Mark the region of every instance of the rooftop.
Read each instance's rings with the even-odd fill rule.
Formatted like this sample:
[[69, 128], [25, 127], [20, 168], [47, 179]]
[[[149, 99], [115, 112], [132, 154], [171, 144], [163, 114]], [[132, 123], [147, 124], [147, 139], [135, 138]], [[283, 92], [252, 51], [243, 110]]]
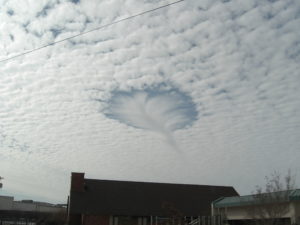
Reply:
[[84, 189], [81, 191], [71, 191], [70, 200], [70, 213], [89, 213], [123, 215], [137, 215], [141, 216], [146, 215], [152, 215], [161, 216], [166, 215], [168, 210], [163, 206], [173, 207], [185, 216], [193, 216], [210, 214], [210, 205], [212, 201], [222, 197], [239, 195], [238, 194], [233, 187], [202, 185], [178, 184], [160, 183], [121, 181], [106, 180], [84, 179]]
[[214, 207], [218, 208], [225, 207], [244, 206], [249, 205], [260, 204], [263, 200], [265, 204], [266, 203], [270, 203], [275, 201], [278, 202], [284, 202], [300, 200], [300, 189], [296, 189], [292, 190], [284, 191], [269, 193], [265, 193], [258, 195], [235, 196], [229, 197], [223, 197], [214, 201]]

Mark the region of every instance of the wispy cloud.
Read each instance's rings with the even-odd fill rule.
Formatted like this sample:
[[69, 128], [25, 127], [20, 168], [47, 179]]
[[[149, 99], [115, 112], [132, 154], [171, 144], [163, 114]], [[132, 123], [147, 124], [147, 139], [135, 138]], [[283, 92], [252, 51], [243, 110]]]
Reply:
[[195, 106], [190, 97], [174, 89], [167, 91], [163, 91], [158, 89], [159, 88], [146, 91], [137, 91], [133, 90], [129, 92], [115, 92], [108, 103], [108, 107], [105, 111], [105, 113], [108, 117], [119, 121], [133, 127], [144, 129], [161, 134], [171, 146], [176, 147], [175, 141], [173, 137], [173, 131], [184, 128], [191, 125], [197, 118], [197, 112]]

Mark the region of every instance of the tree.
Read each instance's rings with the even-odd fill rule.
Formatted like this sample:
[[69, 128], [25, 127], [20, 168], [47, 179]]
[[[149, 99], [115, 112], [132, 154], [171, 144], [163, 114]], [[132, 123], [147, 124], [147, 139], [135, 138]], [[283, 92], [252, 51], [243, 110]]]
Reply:
[[249, 205], [247, 209], [248, 215], [254, 219], [259, 224], [270, 224], [275, 225], [280, 224], [279, 218], [282, 218], [289, 210], [289, 206], [288, 202], [289, 198], [290, 190], [295, 189], [295, 176], [292, 175], [289, 169], [287, 175], [282, 178], [281, 174], [275, 170], [270, 176], [265, 177], [266, 182], [265, 187], [257, 186], [253, 196], [253, 204]]

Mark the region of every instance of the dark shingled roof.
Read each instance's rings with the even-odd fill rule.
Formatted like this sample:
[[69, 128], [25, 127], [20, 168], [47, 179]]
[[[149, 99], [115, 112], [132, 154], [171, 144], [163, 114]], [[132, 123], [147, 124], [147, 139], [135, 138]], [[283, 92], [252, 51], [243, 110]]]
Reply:
[[198, 185], [159, 183], [140, 182], [120, 181], [104, 180], [84, 179], [85, 185], [85, 192], [79, 192], [71, 191], [70, 200], [70, 213], [75, 214], [121, 215], [134, 216], [148, 216], [152, 215], [157, 216], [163, 216], [167, 214], [166, 209], [163, 209], [162, 205], [166, 203], [170, 204], [185, 216], [210, 215], [211, 202], [221, 197], [233, 196], [237, 196], [238, 194], [233, 187]]

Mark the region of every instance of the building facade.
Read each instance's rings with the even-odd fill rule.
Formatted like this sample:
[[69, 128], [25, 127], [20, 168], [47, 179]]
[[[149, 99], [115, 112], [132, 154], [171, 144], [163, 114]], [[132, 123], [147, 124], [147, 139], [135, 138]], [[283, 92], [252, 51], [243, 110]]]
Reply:
[[229, 224], [255, 224], [259, 223], [264, 224], [276, 224], [281, 225], [300, 224], [300, 189], [294, 189], [296, 190], [283, 191], [279, 192], [267, 193], [257, 195], [237, 196], [221, 198], [217, 200], [212, 203], [212, 215], [220, 215], [227, 220]]
[[29, 212], [53, 213], [61, 212], [65, 212], [66, 208], [60, 205], [58, 205], [42, 202], [36, 202], [31, 200], [27, 200], [15, 201], [13, 196], [0, 196], [0, 212], [16, 211]]
[[192, 222], [200, 218], [210, 218], [211, 209], [210, 206], [212, 201], [221, 197], [232, 196], [238, 196], [238, 193], [232, 187], [201, 185], [177, 184], [142, 182], [121, 181], [86, 179], [83, 173], [72, 173], [71, 180], [71, 187], [68, 206], [68, 216], [70, 225], [147, 225], [170, 224], [181, 224], [185, 221]]
[[66, 207], [62, 205], [56, 205], [48, 203], [42, 202], [37, 202], [30, 200], [15, 201], [14, 197], [8, 196], [0, 196], [0, 225], [37, 225], [41, 224], [45, 225], [49, 224], [53, 224], [54, 221], [56, 225], [64, 224], [66, 220]]

